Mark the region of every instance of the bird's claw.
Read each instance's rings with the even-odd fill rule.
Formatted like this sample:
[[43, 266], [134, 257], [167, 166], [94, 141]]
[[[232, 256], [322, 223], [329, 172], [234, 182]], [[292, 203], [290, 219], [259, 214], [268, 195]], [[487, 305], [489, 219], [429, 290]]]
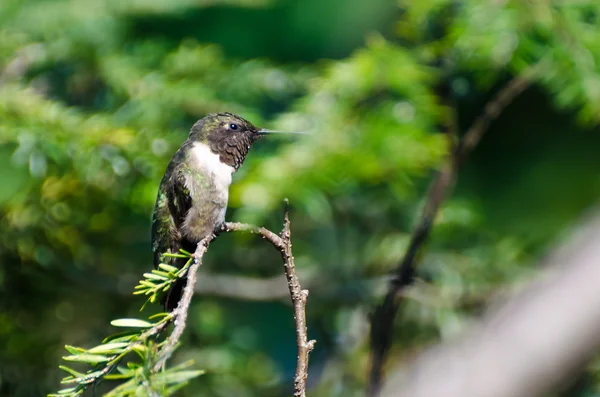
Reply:
[[216, 226], [213, 231], [213, 236], [216, 237], [221, 233], [226, 231], [227, 229], [226, 223], [224, 222], [222, 222], [222, 223]]

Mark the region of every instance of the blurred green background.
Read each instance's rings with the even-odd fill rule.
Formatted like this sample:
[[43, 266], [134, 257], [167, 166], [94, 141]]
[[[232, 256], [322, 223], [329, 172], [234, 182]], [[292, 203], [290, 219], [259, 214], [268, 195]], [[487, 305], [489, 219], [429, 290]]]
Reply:
[[[64, 343], [91, 347], [116, 330], [107, 324], [114, 318], [135, 316], [143, 300], [130, 294], [141, 274], [151, 268], [150, 219], [158, 184], [168, 162], [195, 120], [210, 112], [232, 111], [263, 127], [315, 132], [298, 138], [280, 137], [258, 142], [234, 180], [227, 220], [255, 222], [279, 231], [283, 197], [291, 198], [294, 250], [302, 282], [311, 292], [308, 307], [309, 334], [319, 342], [311, 358], [310, 396], [364, 396], [368, 351], [368, 314], [385, 289], [385, 281], [404, 251], [429, 181], [449, 151], [443, 127], [455, 120], [462, 134], [496, 91], [514, 76], [542, 60], [545, 66], [532, 87], [515, 100], [494, 124], [461, 171], [454, 195], [444, 204], [419, 269], [420, 278], [398, 320], [392, 362], [408, 359], [428, 344], [455, 334], [498, 292], [535, 274], [536, 264], [598, 200], [600, 192], [600, 137], [596, 126], [600, 116], [600, 5], [595, 1], [511, 1], [205, 0], [0, 0], [0, 396], [41, 396], [58, 389]], [[278, 253], [257, 238], [226, 234], [212, 245], [199, 277], [249, 278], [250, 282], [200, 291], [194, 300], [185, 339], [173, 361], [192, 359], [209, 373], [193, 381], [181, 394], [187, 396], [282, 396], [290, 394], [296, 351], [291, 310], [286, 294], [262, 301], [240, 297], [249, 283], [282, 275]], [[600, 371], [592, 370], [563, 393], [567, 397], [600, 395]]]

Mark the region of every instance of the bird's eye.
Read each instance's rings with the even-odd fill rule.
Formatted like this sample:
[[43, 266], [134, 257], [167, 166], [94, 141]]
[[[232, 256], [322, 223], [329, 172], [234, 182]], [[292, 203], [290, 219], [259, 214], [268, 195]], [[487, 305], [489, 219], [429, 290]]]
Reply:
[[238, 125], [234, 123], [231, 123], [229, 126], [230, 129], [232, 130], [236, 130], [238, 129]]

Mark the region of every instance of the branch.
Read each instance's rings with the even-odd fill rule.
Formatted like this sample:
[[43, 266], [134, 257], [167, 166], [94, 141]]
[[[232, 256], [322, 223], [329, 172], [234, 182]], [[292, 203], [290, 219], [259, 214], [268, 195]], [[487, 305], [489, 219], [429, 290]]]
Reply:
[[222, 230], [227, 232], [236, 231], [249, 232], [255, 234], [259, 234], [266, 239], [280, 252], [284, 265], [284, 270], [293, 306], [297, 340], [298, 352], [296, 372], [294, 380], [294, 397], [305, 397], [306, 393], [306, 383], [308, 375], [308, 365], [310, 352], [312, 351], [316, 342], [315, 340], [308, 340], [306, 322], [306, 305], [308, 294], [308, 290], [302, 290], [296, 271], [294, 258], [292, 252], [292, 247], [289, 214], [289, 204], [286, 199], [284, 213], [284, 224], [282, 232], [278, 235], [264, 228], [240, 223], [227, 223]]
[[403, 289], [412, 284], [416, 271], [417, 257], [430, 234], [435, 218], [442, 203], [452, 189], [456, 181], [459, 166], [463, 163], [469, 153], [478, 143], [491, 124], [511, 102], [529, 86], [533, 77], [538, 73], [543, 63], [543, 61], [527, 70], [522, 74], [514, 78], [503, 88], [496, 95], [485, 107], [483, 112], [465, 133], [457, 147], [452, 151], [446, 163], [430, 186], [427, 195], [427, 200], [421, 214], [419, 222], [414, 230], [407, 250], [402, 260], [395, 271], [395, 275], [390, 284], [382, 303], [377, 306], [371, 320], [370, 346], [371, 350], [371, 367], [367, 395], [372, 397], [379, 396], [383, 375], [383, 369], [392, 341], [394, 320], [400, 304], [398, 297]]
[[308, 290], [302, 290], [299, 280], [296, 274], [294, 258], [292, 254], [292, 249], [290, 225], [289, 214], [289, 204], [287, 199], [285, 203], [284, 220], [284, 226], [280, 236], [284, 243], [280, 251], [283, 261], [294, 310], [294, 315], [296, 326], [296, 333], [298, 349], [297, 365], [294, 383], [294, 397], [305, 397], [306, 382], [308, 374], [308, 368], [309, 354], [313, 350], [316, 340], [307, 340], [307, 333], [305, 309], [308, 295]]
[[185, 287], [181, 298], [177, 306], [170, 314], [175, 325], [172, 333], [167, 339], [165, 344], [160, 350], [158, 354], [158, 358], [154, 367], [154, 372], [159, 372], [175, 350], [186, 325], [188, 312], [194, 292], [196, 280], [196, 274], [202, 262], [202, 259], [210, 244], [217, 236], [212, 234], [200, 241], [197, 246], [194, 256], [194, 261], [188, 270], [186, 287]]
[[[315, 340], [308, 341], [307, 334], [305, 307], [309, 290], [302, 290], [295, 268], [294, 258], [292, 254], [292, 247], [288, 203], [286, 199], [284, 215], [284, 225], [280, 236], [265, 228], [241, 223], [226, 223], [217, 232], [243, 232], [261, 235], [265, 239], [271, 243], [280, 253], [284, 264], [284, 269], [294, 310], [294, 315], [298, 348], [297, 368], [294, 380], [294, 397], [305, 397], [306, 383], [308, 372], [309, 355], [315, 344]], [[177, 308], [170, 313], [175, 325], [174, 330], [158, 353], [158, 359], [154, 367], [155, 372], [160, 371], [166, 362], [172, 355], [186, 326], [187, 314], [194, 292], [196, 281], [196, 274], [202, 262], [202, 259], [210, 244], [218, 236], [213, 234], [200, 241], [194, 254], [194, 262], [190, 267], [187, 274], [187, 283]]]

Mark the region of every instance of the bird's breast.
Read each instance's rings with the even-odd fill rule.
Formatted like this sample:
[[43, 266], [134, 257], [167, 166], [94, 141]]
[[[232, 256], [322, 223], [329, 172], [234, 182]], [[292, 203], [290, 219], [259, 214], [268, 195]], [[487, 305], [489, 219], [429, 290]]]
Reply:
[[186, 215], [183, 225], [183, 232], [189, 239], [199, 240], [213, 231], [215, 227], [224, 222], [228, 199], [228, 193], [234, 168], [221, 162], [219, 156], [211, 151], [207, 145], [200, 143], [195, 143], [189, 152], [188, 163], [185, 172], [186, 185], [192, 200], [192, 206]]

